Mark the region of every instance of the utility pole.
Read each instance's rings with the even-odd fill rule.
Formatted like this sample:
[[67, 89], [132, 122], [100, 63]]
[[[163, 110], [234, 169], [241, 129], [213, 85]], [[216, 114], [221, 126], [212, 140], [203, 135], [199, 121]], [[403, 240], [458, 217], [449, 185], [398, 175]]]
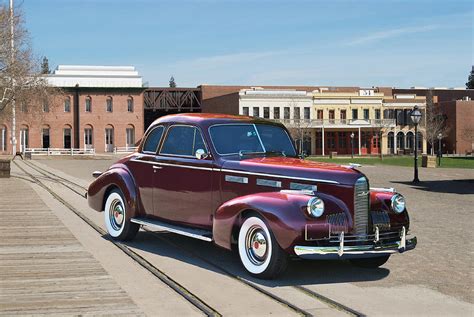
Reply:
[[[13, 76], [12, 79], [12, 89], [13, 93], [12, 104], [12, 135], [11, 139], [12, 143], [13, 155], [16, 155], [16, 146], [17, 142], [16, 137], [16, 117], [15, 84]], [[10, 27], [11, 37], [10, 41], [11, 47], [11, 66], [13, 67], [15, 61], [14, 42], [14, 17], [13, 0], [10, 0]]]

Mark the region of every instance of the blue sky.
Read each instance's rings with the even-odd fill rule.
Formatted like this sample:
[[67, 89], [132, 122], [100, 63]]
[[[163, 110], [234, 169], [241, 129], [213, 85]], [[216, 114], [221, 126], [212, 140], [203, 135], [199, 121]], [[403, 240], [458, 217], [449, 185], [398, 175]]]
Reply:
[[39, 56], [47, 55], [53, 67], [59, 64], [108, 65], [134, 65], [150, 86], [166, 86], [172, 74], [179, 86], [193, 86], [204, 84], [293, 85], [382, 86], [408, 87], [413, 86], [463, 87], [474, 61], [473, 53], [474, 1], [364, 1], [300, 1], [296, 0], [250, 1], [214, 0], [162, 1], [140, 0], [135, 1], [113, 0], [15, 0], [23, 9], [35, 52]]

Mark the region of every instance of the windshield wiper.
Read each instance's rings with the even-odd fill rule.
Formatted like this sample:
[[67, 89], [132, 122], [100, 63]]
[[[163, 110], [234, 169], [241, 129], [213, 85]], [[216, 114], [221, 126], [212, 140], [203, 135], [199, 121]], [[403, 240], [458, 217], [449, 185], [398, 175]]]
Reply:
[[239, 152], [239, 156], [242, 157], [245, 155], [259, 155], [276, 154], [281, 155], [285, 157], [286, 157], [286, 153], [283, 151], [271, 151], [259, 152], [248, 150], [240, 150]]

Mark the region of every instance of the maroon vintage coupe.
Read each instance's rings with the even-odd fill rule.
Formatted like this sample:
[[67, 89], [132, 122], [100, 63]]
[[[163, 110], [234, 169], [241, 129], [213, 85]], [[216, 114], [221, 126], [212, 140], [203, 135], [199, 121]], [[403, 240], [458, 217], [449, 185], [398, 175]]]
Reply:
[[104, 212], [105, 224], [110, 235], [117, 240], [132, 240], [142, 225], [154, 229], [163, 230], [211, 242], [227, 249], [237, 248], [243, 266], [251, 274], [261, 278], [272, 278], [284, 271], [288, 258], [296, 256], [307, 259], [348, 259], [356, 265], [367, 267], [380, 267], [394, 253], [399, 253], [416, 248], [416, 237], [408, 238], [409, 218], [403, 197], [392, 189], [371, 188], [365, 175], [353, 168], [305, 160], [299, 157], [287, 130], [282, 124], [258, 118], [213, 114], [181, 114], [163, 117], [155, 121], [147, 130], [137, 152], [120, 160], [103, 173], [95, 173], [96, 179], [88, 188], [88, 202], [93, 209]]

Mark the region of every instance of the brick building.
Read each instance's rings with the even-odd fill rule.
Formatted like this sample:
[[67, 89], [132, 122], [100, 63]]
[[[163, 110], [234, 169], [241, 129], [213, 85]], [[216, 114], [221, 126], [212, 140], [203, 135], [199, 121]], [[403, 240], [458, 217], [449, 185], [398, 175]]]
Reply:
[[[53, 86], [61, 88], [62, 94], [55, 97], [50, 105], [17, 105], [17, 150], [22, 151], [33, 148], [86, 149], [94, 149], [96, 153], [112, 152], [117, 148], [134, 147], [137, 140], [144, 133], [143, 94], [142, 79], [132, 66], [59, 66], [53, 73], [47, 76], [48, 82]], [[12, 154], [11, 135], [11, 121], [0, 122], [0, 154]], [[32, 113], [31, 109], [36, 106], [43, 108]]]

